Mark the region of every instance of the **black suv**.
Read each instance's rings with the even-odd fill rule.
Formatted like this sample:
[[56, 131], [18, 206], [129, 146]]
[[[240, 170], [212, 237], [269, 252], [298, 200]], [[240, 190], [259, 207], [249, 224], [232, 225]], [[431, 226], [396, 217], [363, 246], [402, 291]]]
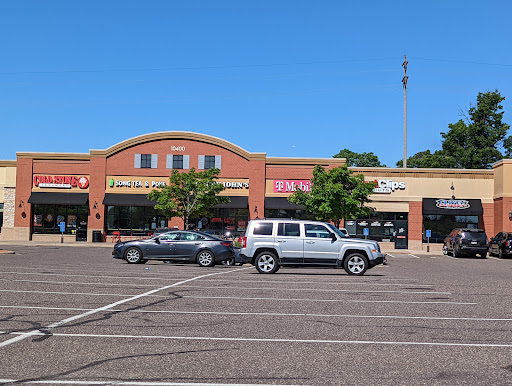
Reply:
[[495, 237], [490, 240], [489, 245], [489, 254], [492, 256], [497, 256], [501, 259], [504, 255], [508, 255], [512, 254], [512, 233], [506, 232], [499, 232]]
[[484, 230], [478, 229], [456, 228], [445, 238], [443, 249], [443, 254], [447, 255], [451, 254], [455, 257], [459, 257], [462, 255], [469, 255], [474, 256], [479, 255], [483, 258], [486, 258], [489, 245], [488, 244], [487, 236]]

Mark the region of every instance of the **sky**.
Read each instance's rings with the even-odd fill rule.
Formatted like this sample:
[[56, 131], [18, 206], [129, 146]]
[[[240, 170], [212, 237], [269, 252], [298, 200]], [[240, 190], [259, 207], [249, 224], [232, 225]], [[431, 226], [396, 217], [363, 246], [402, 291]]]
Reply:
[[441, 148], [441, 135], [473, 105], [479, 92], [498, 90], [504, 97], [504, 121], [512, 125], [512, 43], [510, 27], [511, 1], [452, 0], [420, 2], [411, 1], [243, 0], [186, 0], [95, 0], [55, 1], [0, 0], [0, 160], [16, 160], [16, 152], [55, 152], [88, 153], [90, 149], [105, 149], [135, 136], [162, 131], [189, 131], [219, 137], [252, 152], [263, 152], [272, 157], [302, 157], [329, 158], [346, 148], [356, 152], [374, 152], [385, 165], [392, 167], [403, 157], [404, 97], [402, 83], [404, 54], [408, 61], [407, 116], [407, 155]]

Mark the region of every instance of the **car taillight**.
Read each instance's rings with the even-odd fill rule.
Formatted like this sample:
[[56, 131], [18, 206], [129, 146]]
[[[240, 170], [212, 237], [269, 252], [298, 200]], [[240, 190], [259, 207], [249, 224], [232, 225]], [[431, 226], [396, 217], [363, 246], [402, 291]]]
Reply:
[[246, 248], [247, 242], [247, 237], [243, 237], [242, 240], [242, 248]]
[[509, 247], [511, 246], [511, 240], [507, 240], [506, 242], [506, 246]]
[[230, 242], [221, 242], [220, 244], [224, 246], [230, 247], [231, 245], [232, 247], [232, 243]]

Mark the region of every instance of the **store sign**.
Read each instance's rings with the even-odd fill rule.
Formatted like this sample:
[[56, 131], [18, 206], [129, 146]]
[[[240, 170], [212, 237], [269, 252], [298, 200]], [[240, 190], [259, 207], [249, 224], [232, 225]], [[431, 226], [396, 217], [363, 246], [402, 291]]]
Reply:
[[34, 186], [41, 188], [57, 188], [70, 189], [73, 187], [77, 187], [81, 189], [85, 189], [89, 187], [89, 179], [84, 176], [71, 176], [59, 175], [55, 176], [45, 175], [35, 175], [33, 178], [33, 182]]
[[466, 209], [470, 208], [470, 205], [469, 201], [465, 200], [436, 200], [436, 207], [443, 209]]
[[299, 189], [305, 192], [311, 191], [311, 180], [274, 180], [274, 193], [292, 193]]
[[392, 180], [386, 180], [382, 179], [380, 180], [375, 180], [376, 188], [372, 191], [375, 193], [381, 193], [388, 194], [395, 191], [396, 190], [404, 190], [406, 186], [406, 182], [396, 182]]
[[223, 182], [222, 181], [217, 183], [222, 184], [227, 189], [249, 189], [249, 182], [241, 182], [237, 181], [229, 182], [231, 181]]
[[173, 151], [184, 151], [186, 150], [185, 146], [170, 146], [170, 150]]
[[358, 224], [360, 227], [364, 227], [368, 225], [368, 222], [366, 221], [362, 221], [358, 222]]
[[166, 186], [166, 181], [158, 181], [144, 180], [146, 181], [138, 180], [116, 180], [112, 177], [109, 181], [109, 187], [112, 188], [158, 188]]

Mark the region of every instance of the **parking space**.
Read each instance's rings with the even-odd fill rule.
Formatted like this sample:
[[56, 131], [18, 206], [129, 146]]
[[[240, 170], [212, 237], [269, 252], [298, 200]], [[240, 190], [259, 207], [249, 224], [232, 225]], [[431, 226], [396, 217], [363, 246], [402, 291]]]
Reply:
[[352, 384], [512, 384], [512, 290], [510, 283], [512, 259], [455, 259], [441, 255], [414, 253], [391, 253], [388, 266], [377, 266], [360, 277], [348, 276], [343, 270], [283, 268], [273, 275], [258, 274], [252, 266], [201, 268], [193, 264], [164, 264], [159, 262], [135, 265], [112, 259], [108, 248], [56, 247], [52, 249], [22, 246], [10, 246], [17, 254], [0, 256], [0, 382], [110, 384], [117, 382], [142, 385], [189, 384]]

